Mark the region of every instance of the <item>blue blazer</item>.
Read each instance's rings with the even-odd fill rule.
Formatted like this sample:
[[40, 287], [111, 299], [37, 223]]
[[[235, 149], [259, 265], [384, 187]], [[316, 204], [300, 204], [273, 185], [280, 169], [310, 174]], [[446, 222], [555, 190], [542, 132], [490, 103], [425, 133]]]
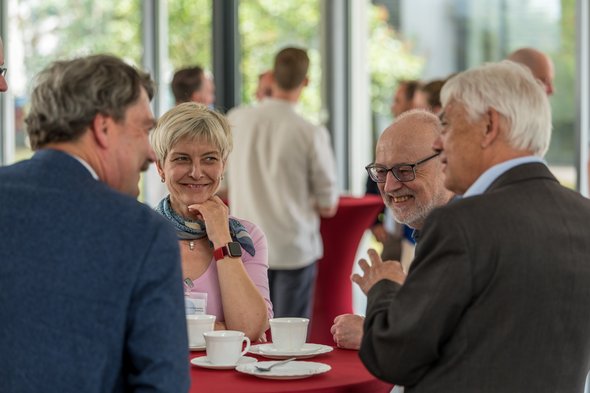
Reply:
[[60, 392], [186, 392], [189, 386], [188, 355], [180, 259], [176, 237], [171, 227], [150, 208], [94, 179], [86, 168], [73, 157], [57, 150], [41, 150], [28, 160], [0, 169], [0, 392]]

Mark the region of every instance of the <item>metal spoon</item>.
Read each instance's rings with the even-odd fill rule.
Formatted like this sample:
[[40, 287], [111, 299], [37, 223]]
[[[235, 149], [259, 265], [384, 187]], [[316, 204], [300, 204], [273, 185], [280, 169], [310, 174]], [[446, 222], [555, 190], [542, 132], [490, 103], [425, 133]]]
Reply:
[[260, 366], [256, 364], [255, 363], [255, 368], [259, 371], [265, 372], [269, 371], [274, 367], [280, 365], [285, 364], [294, 360], [296, 360], [296, 358], [295, 357], [277, 362], [274, 363], [268, 366]]

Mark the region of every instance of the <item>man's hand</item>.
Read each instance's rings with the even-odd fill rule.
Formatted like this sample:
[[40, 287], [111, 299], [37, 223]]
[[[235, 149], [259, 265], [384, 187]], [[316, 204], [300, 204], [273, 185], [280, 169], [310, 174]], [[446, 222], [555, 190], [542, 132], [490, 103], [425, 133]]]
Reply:
[[348, 314], [344, 314], [336, 317], [333, 325], [330, 330], [333, 335], [334, 341], [339, 348], [359, 350], [363, 334], [363, 329], [364, 317], [358, 315]]
[[402, 269], [401, 263], [397, 261], [387, 261], [383, 262], [380, 257], [374, 249], [369, 249], [368, 254], [371, 261], [371, 265], [364, 259], [360, 259], [358, 263], [363, 272], [363, 276], [355, 273], [351, 276], [351, 280], [358, 285], [365, 294], [367, 294], [374, 284], [383, 279], [387, 279], [398, 283], [403, 284], [405, 280], [406, 276]]

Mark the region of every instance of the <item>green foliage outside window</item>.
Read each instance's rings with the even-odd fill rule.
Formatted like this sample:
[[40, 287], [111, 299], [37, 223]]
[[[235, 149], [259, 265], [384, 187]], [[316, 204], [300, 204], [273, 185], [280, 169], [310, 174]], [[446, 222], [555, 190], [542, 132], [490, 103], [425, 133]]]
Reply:
[[212, 34], [211, 30], [212, 22], [211, 0], [170, 0], [167, 5], [168, 9], [169, 41], [168, 53], [171, 64], [174, 70], [184, 67], [198, 65], [208, 70], [212, 69]]
[[383, 6], [371, 6], [369, 13], [370, 36], [369, 41], [369, 64], [371, 75], [371, 108], [374, 113], [381, 116], [389, 117], [392, 98], [397, 88], [398, 82], [402, 80], [419, 79], [425, 62], [424, 58], [412, 54], [411, 44], [401, 39], [396, 31], [388, 23], [387, 9]]
[[312, 121], [319, 122], [319, 117], [321, 106], [321, 98], [320, 89], [322, 75], [320, 49], [320, 38], [318, 33], [320, 29], [320, 5], [318, 0], [279, 1], [273, 0], [241, 0], [239, 4], [239, 28], [242, 60], [240, 66], [243, 87], [242, 92], [242, 102], [247, 103], [253, 102], [259, 74], [272, 68], [275, 54], [285, 46], [295, 46], [307, 49], [310, 58], [309, 85], [304, 91], [301, 98], [301, 111]]

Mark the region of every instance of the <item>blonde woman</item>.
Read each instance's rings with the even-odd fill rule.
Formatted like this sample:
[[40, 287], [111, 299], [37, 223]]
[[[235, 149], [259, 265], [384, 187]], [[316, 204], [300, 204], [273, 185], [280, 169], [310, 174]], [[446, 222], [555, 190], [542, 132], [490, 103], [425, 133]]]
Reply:
[[222, 178], [227, 158], [232, 148], [231, 130], [224, 116], [198, 103], [184, 103], [175, 107], [162, 116], [150, 137], [157, 159], [156, 166], [162, 182], [166, 184], [169, 194], [161, 201], [156, 209], [175, 226], [180, 245], [187, 302], [187, 313], [201, 312], [216, 315], [216, 329], [242, 330], [251, 340], [263, 339], [265, 331], [268, 327], [268, 320], [272, 315], [272, 305], [269, 297], [267, 247], [265, 235], [254, 223], [228, 216], [228, 207], [215, 194]]

